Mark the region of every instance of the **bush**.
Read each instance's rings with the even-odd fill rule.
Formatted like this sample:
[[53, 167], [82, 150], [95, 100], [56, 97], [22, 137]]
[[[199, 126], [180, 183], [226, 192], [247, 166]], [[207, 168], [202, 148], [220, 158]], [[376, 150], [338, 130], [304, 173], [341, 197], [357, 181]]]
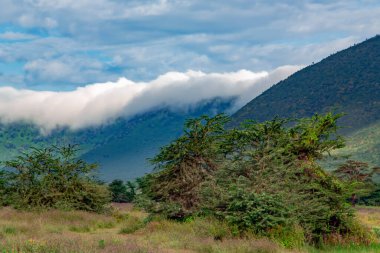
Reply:
[[303, 228], [301, 226], [297, 225], [293, 225], [293, 226], [282, 227], [282, 226], [277, 227], [268, 231], [268, 237], [269, 237], [280, 244], [281, 245], [286, 248], [294, 249], [301, 248], [305, 246], [306, 240]]
[[128, 180], [125, 184], [122, 180], [113, 180], [108, 186], [109, 189], [112, 194], [112, 202], [121, 203], [129, 203], [133, 201], [135, 197], [136, 193], [135, 191], [136, 187], [134, 183]]
[[373, 188], [375, 188], [373, 191], [365, 195], [360, 198], [359, 199], [358, 203], [363, 205], [374, 206], [380, 206], [380, 185], [378, 184]]
[[145, 223], [143, 221], [136, 217], [130, 217], [124, 222], [123, 227], [119, 232], [121, 234], [129, 234], [133, 233], [138, 230], [144, 227], [145, 225]]
[[267, 235], [270, 230], [279, 227], [285, 227], [290, 226], [292, 222], [289, 208], [285, 205], [281, 199], [277, 196], [264, 193], [259, 194], [242, 191], [241, 189], [237, 189], [231, 196], [229, 203], [225, 210], [218, 212], [219, 215], [226, 220], [231, 226], [235, 226], [241, 231], [251, 231], [258, 235]]
[[110, 194], [106, 186], [98, 182], [93, 173], [97, 166], [94, 164], [89, 164], [80, 159], [76, 158], [77, 150], [75, 146], [69, 145], [68, 146], [44, 148], [34, 148], [28, 153], [24, 153], [12, 160], [4, 162], [5, 168], [3, 169], [1, 181], [6, 181], [7, 183], [2, 185], [2, 189], [8, 204], [20, 209], [36, 209], [56, 208], [68, 210], [81, 210], [97, 212], [101, 212], [105, 211], [110, 200]]

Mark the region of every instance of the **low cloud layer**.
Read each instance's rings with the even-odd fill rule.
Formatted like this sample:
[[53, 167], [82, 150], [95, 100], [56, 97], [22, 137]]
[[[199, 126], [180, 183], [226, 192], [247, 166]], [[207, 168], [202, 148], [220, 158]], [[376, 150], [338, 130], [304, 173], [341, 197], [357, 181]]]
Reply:
[[178, 72], [169, 72], [149, 82], [135, 82], [122, 77], [116, 82], [99, 83], [77, 88], [72, 91], [59, 92], [53, 91], [37, 91], [7, 87], [0, 87], [0, 122], [9, 123], [21, 121], [33, 123], [40, 127], [43, 132], [47, 133], [57, 127], [68, 127], [73, 130], [91, 126], [106, 124], [119, 117], [130, 117], [134, 115], [163, 107], [182, 108], [193, 105], [205, 100], [220, 97], [224, 98], [237, 97], [236, 108], [240, 107], [276, 83], [298, 70], [300, 66], [283, 66], [272, 71], [254, 72], [244, 70], [228, 73], [205, 73], [196, 71]]

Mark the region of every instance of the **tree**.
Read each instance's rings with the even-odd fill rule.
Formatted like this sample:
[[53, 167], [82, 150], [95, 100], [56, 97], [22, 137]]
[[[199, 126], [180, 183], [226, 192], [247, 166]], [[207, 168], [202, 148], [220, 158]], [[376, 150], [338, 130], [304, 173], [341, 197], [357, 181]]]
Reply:
[[181, 219], [196, 210], [199, 203], [199, 190], [203, 182], [207, 181], [218, 168], [219, 152], [221, 143], [221, 139], [225, 131], [223, 126], [228, 120], [227, 116], [221, 114], [214, 117], [202, 116], [196, 119], [190, 119], [185, 124], [184, 134], [167, 146], [163, 147], [160, 151], [151, 161], [155, 167], [155, 172], [144, 181], [146, 193], [151, 199], [157, 202], [164, 203], [166, 209], [174, 210], [168, 216]]
[[345, 183], [319, 166], [317, 162], [324, 154], [344, 145], [344, 140], [336, 133], [337, 127], [336, 122], [340, 116], [329, 113], [293, 121], [279, 118], [261, 123], [250, 121], [243, 124], [240, 128], [225, 130], [222, 125], [229, 120], [224, 116], [219, 115], [213, 118], [204, 117], [188, 121], [184, 135], [162, 149], [153, 161], [156, 166], [156, 171], [137, 181], [143, 194], [138, 198], [148, 211], [163, 214], [170, 218], [182, 219], [187, 216], [196, 214], [211, 215], [227, 222], [233, 227], [238, 228], [240, 233], [249, 232], [266, 235], [279, 227], [289, 231], [300, 225], [306, 238], [310, 242], [320, 242], [332, 234], [336, 233], [343, 235], [355, 233], [353, 211], [346, 201], [345, 190]]
[[[223, 144], [226, 159], [223, 166], [215, 174], [214, 178], [204, 184], [202, 205], [206, 213], [213, 213], [217, 216], [232, 222], [240, 222], [231, 224], [241, 226], [241, 221], [248, 220], [242, 213], [247, 212], [254, 202], [255, 206], [267, 205], [266, 199], [258, 197], [263, 194], [270, 199], [279, 199], [283, 203], [277, 203], [286, 207], [291, 215], [287, 219], [301, 225], [310, 240], [318, 240], [322, 234], [327, 234], [341, 230], [347, 230], [352, 212], [345, 201], [344, 184], [332, 175], [324, 171], [316, 162], [323, 154], [343, 145], [343, 139], [336, 134], [336, 121], [339, 117], [328, 114], [326, 115], [316, 115], [310, 118], [293, 121], [278, 118], [261, 123], [250, 121], [243, 124], [240, 128], [231, 130], [225, 135]], [[280, 222], [283, 214], [277, 211], [270, 219]], [[251, 223], [245, 229], [258, 232], [258, 224]], [[237, 203], [242, 208], [231, 210], [231, 203]], [[272, 224], [265, 227], [260, 227], [261, 233], [271, 229]], [[237, 190], [246, 197], [240, 199], [236, 197]], [[264, 202], [260, 203], [255, 200]]]
[[113, 202], [122, 203], [129, 203], [133, 201], [135, 197], [136, 193], [135, 191], [136, 187], [134, 183], [128, 180], [125, 184], [122, 180], [113, 180], [109, 185], [109, 190], [111, 191], [112, 195], [112, 200]]
[[115, 202], [119, 203], [123, 203], [127, 202], [126, 189], [127, 191], [127, 189], [122, 180], [113, 180], [109, 185], [109, 190], [111, 191], [112, 195], [112, 201]]
[[368, 163], [363, 162], [359, 161], [349, 160], [342, 164], [335, 170], [333, 172], [337, 177], [346, 182], [346, 190], [349, 198], [351, 195], [351, 201], [354, 206], [358, 200], [362, 204], [380, 205], [380, 201], [379, 192], [380, 192], [379, 185], [373, 180], [374, 176], [380, 174], [380, 168], [376, 167], [370, 168]]
[[73, 145], [58, 147], [55, 146], [47, 148], [32, 148], [29, 152], [23, 153], [14, 159], [5, 162], [3, 171], [8, 171], [4, 176], [8, 183], [6, 188], [9, 195], [10, 203], [15, 207], [24, 209], [33, 208], [53, 208], [74, 209], [100, 212], [105, 209], [110, 200], [110, 194], [106, 186], [99, 183], [95, 176], [96, 164], [88, 164], [83, 160], [77, 158], [77, 147]]
[[380, 173], [380, 168], [376, 167], [370, 168], [369, 167], [368, 163], [363, 162], [359, 161], [349, 160], [343, 164], [338, 167], [334, 172], [335, 175], [344, 180], [352, 181], [365, 182], [372, 183], [372, 177], [376, 174]]

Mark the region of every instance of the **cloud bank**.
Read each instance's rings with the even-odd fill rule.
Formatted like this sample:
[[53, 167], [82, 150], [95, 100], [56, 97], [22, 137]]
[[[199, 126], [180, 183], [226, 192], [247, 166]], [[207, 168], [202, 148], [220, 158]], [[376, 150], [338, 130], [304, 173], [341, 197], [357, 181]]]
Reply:
[[149, 82], [136, 82], [123, 78], [115, 82], [98, 83], [76, 88], [75, 90], [62, 92], [52, 91], [36, 91], [11, 87], [0, 87], [0, 122], [9, 123], [21, 121], [33, 123], [40, 127], [41, 131], [47, 133], [56, 127], [68, 127], [73, 130], [91, 126], [106, 124], [119, 117], [129, 117], [152, 110], [164, 107], [177, 108], [182, 108], [196, 104], [205, 100], [220, 97], [224, 98], [237, 97], [236, 107], [240, 107], [276, 83], [300, 69], [300, 66], [283, 66], [268, 72], [253, 72], [246, 70], [227, 73], [204, 73], [199, 71], [175, 72], [169, 72]]

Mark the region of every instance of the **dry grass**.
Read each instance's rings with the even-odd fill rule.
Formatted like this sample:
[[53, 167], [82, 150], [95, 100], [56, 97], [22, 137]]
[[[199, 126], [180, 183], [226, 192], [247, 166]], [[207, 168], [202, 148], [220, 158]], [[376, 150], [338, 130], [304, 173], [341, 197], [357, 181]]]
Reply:
[[[25, 212], [7, 208], [0, 209], [0, 253], [33, 252], [49, 253], [58, 252], [77, 253], [116, 252], [141, 253], [145, 252], [160, 253], [189, 253], [193, 252], [208, 253], [216, 252], [221, 253], [276, 252], [291, 252], [280, 247], [275, 243], [267, 239], [260, 239], [252, 237], [241, 239], [234, 238], [226, 225], [217, 221], [208, 219], [198, 219], [189, 222], [181, 223], [161, 219], [157, 219], [147, 222], [147, 214], [133, 209], [131, 205], [119, 205], [114, 205], [115, 211], [109, 215], [102, 215], [77, 211], [68, 212], [53, 210], [42, 212]], [[380, 209], [359, 207], [358, 212], [358, 217], [360, 221], [372, 228], [380, 230]], [[379, 252], [380, 245], [371, 245], [367, 247], [358, 246], [346, 247], [332, 247], [321, 251], [324, 252]], [[320, 250], [312, 249], [306, 249], [302, 252], [320, 252]]]
[[360, 221], [362, 222], [368, 226], [374, 228], [379, 228], [380, 230], [380, 208], [376, 207], [358, 207], [357, 210], [357, 215]]
[[213, 221], [201, 219], [186, 223], [180, 223], [164, 220], [157, 220], [146, 223], [147, 214], [135, 210], [129, 205], [116, 205], [114, 214], [102, 215], [77, 211], [66, 212], [54, 210], [42, 212], [29, 212], [19, 211], [9, 208], [0, 208], [0, 252], [39, 252], [43, 253], [56, 252], [78, 252], [82, 253], [111, 252], [143, 252], [166, 253], [215, 252], [286, 252], [272, 242], [265, 239], [233, 239], [223, 224], [217, 224]]

